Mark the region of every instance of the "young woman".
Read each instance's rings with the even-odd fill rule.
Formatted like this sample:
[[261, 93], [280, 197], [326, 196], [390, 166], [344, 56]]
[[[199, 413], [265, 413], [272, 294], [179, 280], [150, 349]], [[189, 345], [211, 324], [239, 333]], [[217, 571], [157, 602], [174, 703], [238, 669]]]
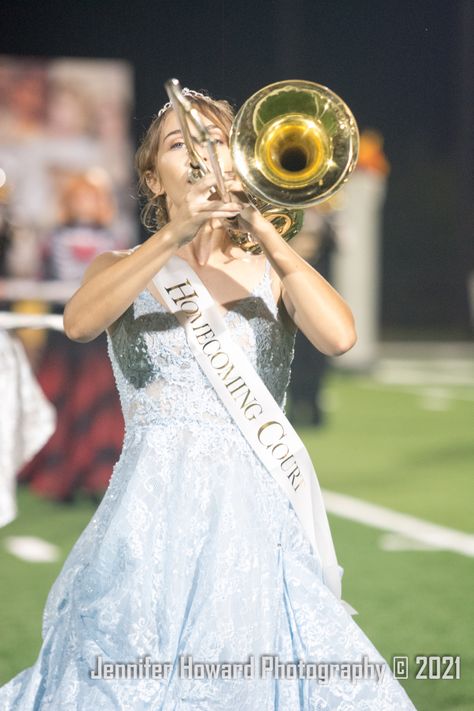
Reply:
[[[189, 348], [184, 329], [163, 302], [152, 279], [173, 255], [191, 265], [215, 300], [234, 341], [241, 346], [281, 409], [284, 405], [296, 330], [300, 328], [317, 349], [335, 356], [353, 347], [356, 337], [352, 313], [340, 295], [282, 239], [261, 214], [234, 198], [226, 204], [210, 192], [216, 181], [210, 174], [192, 185], [187, 182], [189, 161], [174, 111], [166, 104], [152, 123], [136, 156], [140, 185], [147, 199], [143, 218], [155, 230], [145, 243], [129, 251], [102, 253], [90, 266], [80, 288], [65, 307], [65, 331], [71, 339], [87, 343], [105, 330], [126, 424], [124, 447], [101, 505], [74, 547], [48, 597], [44, 619], [44, 642], [35, 666], [18, 675], [0, 691], [1, 709], [58, 709], [231, 711], [322, 709], [390, 711], [414, 708], [378, 652], [323, 580], [321, 566], [288, 499], [235, 424]], [[270, 655], [274, 663], [362, 662], [363, 655], [383, 669], [381, 676], [352, 681], [335, 676], [321, 682], [305, 668], [297, 678], [282, 678], [281, 667], [261, 673], [262, 655]], [[217, 140], [228, 189], [235, 194], [241, 185], [233, 178], [228, 139], [232, 116], [229, 105], [191, 92], [190, 97]], [[264, 248], [261, 256], [249, 256], [230, 243], [222, 221], [234, 215]], [[227, 679], [225, 668], [191, 667], [197, 662], [246, 664]], [[135, 664], [135, 679], [124, 678], [126, 668], [104, 668], [109, 663]]]

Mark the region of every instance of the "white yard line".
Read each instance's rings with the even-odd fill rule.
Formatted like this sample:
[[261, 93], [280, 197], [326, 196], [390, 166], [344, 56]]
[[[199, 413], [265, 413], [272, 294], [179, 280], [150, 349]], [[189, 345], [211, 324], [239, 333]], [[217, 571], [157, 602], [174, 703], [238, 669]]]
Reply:
[[[411, 385], [407, 385], [403, 383], [386, 383], [373, 381], [367, 382], [356, 383], [357, 386], [365, 389], [380, 390], [386, 391], [390, 389], [397, 394], [401, 393], [404, 394], [415, 395], [423, 397], [428, 396], [443, 398], [447, 400], [454, 400], [474, 402], [474, 390], [462, 390], [459, 386], [445, 385], [431, 385], [427, 384]], [[392, 386], [397, 385], [396, 391]]]
[[411, 539], [439, 549], [452, 551], [470, 557], [474, 557], [474, 535], [438, 525], [410, 515], [399, 512], [349, 496], [330, 491], [322, 490], [323, 498], [328, 512], [372, 527], [401, 534]]
[[388, 385], [410, 385], [465, 386], [472, 387], [474, 383], [474, 363], [473, 359], [449, 358], [432, 358], [428, 359], [418, 358], [405, 359], [401, 358], [381, 358], [376, 365], [373, 372], [374, 381]]
[[57, 561], [60, 557], [61, 550], [58, 546], [38, 537], [28, 536], [8, 536], [3, 541], [3, 545], [6, 550], [13, 555], [23, 560], [36, 563], [51, 562]]

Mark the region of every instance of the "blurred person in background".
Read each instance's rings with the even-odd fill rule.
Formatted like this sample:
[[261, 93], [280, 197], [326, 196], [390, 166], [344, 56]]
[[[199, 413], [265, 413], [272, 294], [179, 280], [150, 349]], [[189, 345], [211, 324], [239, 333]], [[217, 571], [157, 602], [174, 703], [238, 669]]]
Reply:
[[[60, 332], [49, 330], [45, 348], [39, 360], [37, 376], [42, 389], [58, 411], [58, 427], [49, 442], [20, 473], [19, 480], [41, 495], [52, 499], [64, 501], [73, 500], [78, 491], [99, 498], [107, 486], [114, 464], [120, 453], [123, 437], [123, 421], [113, 374], [107, 356], [105, 335], [87, 344], [79, 346]], [[103, 173], [97, 169], [87, 173], [72, 176], [65, 182], [59, 203], [60, 211], [58, 225], [51, 233], [44, 246], [43, 278], [79, 282], [89, 263], [99, 254], [116, 248], [116, 239], [109, 226], [114, 218], [114, 207], [109, 186]], [[64, 304], [52, 304], [52, 311], [62, 314]]]
[[117, 246], [114, 234], [110, 228], [115, 210], [107, 174], [99, 169], [92, 169], [84, 174], [72, 175], [65, 179], [59, 202], [59, 217], [58, 224], [48, 237], [43, 250], [43, 278], [48, 279], [76, 280], [80, 281], [86, 268], [92, 259], [102, 252], [113, 249]]

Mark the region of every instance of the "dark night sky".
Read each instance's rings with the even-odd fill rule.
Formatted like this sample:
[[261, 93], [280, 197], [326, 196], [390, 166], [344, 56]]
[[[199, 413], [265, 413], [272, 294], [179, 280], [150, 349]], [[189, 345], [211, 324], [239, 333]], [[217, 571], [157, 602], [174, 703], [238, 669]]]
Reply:
[[14, 55], [99, 57], [128, 59], [135, 67], [136, 93], [133, 129], [137, 137], [166, 98], [162, 83], [171, 76], [177, 76], [183, 84], [230, 100], [237, 106], [263, 85], [281, 79], [304, 78], [329, 86], [349, 104], [361, 128], [374, 126], [385, 135], [385, 148], [392, 166], [386, 207], [383, 252], [383, 320], [389, 337], [399, 327], [442, 329], [462, 337], [467, 335], [467, 303], [464, 284], [468, 260], [468, 238], [472, 239], [472, 203], [467, 190], [472, 189], [472, 104], [474, 61], [472, 46], [474, 3], [469, 0], [333, 0], [329, 2], [286, 0], [183, 2], [145, 2], [138, 0], [54, 2], [23, 2], [3, 0], [0, 9], [2, 32], [1, 53]]

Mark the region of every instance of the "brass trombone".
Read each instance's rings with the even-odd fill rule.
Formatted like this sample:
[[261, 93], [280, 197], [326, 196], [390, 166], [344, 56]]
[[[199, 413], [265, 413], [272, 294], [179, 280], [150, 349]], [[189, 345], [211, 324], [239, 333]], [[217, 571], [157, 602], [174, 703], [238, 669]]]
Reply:
[[[353, 114], [340, 97], [324, 86], [309, 81], [295, 80], [277, 82], [264, 87], [250, 97], [237, 112], [230, 131], [230, 150], [235, 171], [244, 186], [247, 199], [257, 207], [266, 219], [270, 220], [283, 238], [288, 241], [301, 229], [304, 209], [327, 200], [346, 182], [357, 161], [359, 142], [358, 128]], [[210, 170], [196, 151], [189, 130], [189, 120], [195, 125], [201, 145], [206, 145], [212, 170], [216, 176], [217, 188], [222, 200], [229, 201], [217, 155], [216, 143], [205, 127], [192, 103], [183, 93], [177, 79], [171, 79], [164, 84], [171, 103], [177, 115], [190, 160], [189, 180], [195, 181]], [[252, 240], [250, 235], [236, 227], [238, 217], [227, 221], [229, 238], [244, 251], [256, 254], [263, 252], [260, 245]]]

